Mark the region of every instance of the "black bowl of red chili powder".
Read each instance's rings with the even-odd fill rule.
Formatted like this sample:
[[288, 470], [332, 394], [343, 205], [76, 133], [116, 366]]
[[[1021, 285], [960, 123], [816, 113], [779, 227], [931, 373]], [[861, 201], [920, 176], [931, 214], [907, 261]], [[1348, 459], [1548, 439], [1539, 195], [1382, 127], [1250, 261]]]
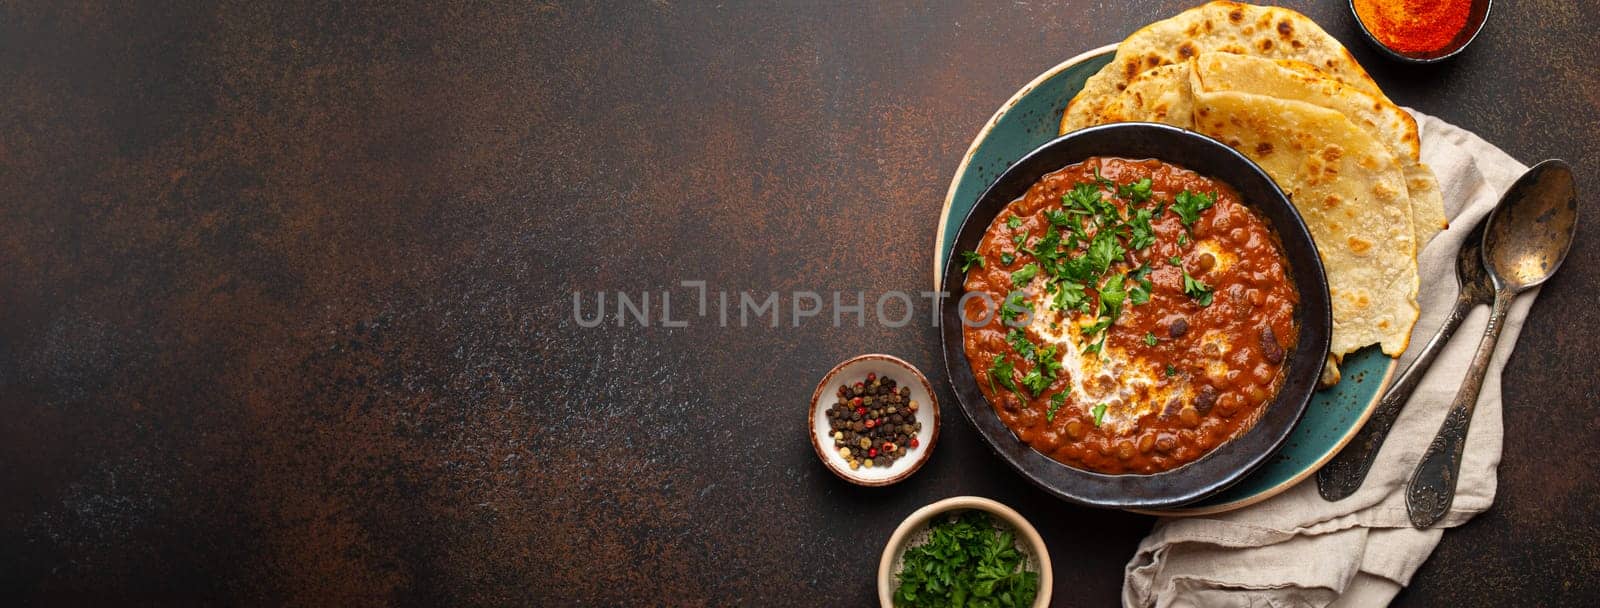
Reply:
[[1492, 0], [1350, 0], [1350, 6], [1360, 28], [1370, 42], [1390, 57], [1403, 62], [1422, 64], [1438, 62], [1459, 54], [1474, 40], [1486, 22], [1491, 8]]

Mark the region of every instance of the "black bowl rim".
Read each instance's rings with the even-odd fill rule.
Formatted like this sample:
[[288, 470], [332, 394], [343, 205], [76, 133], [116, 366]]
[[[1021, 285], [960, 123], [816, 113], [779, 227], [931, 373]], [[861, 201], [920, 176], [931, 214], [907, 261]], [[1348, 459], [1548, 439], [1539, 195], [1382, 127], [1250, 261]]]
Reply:
[[[1279, 187], [1258, 165], [1229, 146], [1199, 133], [1159, 123], [1113, 123], [1075, 131], [1048, 141], [1014, 162], [984, 190], [953, 237], [953, 246], [944, 267], [941, 338], [947, 378], [964, 415], [993, 452], [1034, 485], [1063, 500], [1093, 507], [1152, 509], [1177, 507], [1207, 498], [1231, 486], [1267, 462], [1283, 446], [1307, 408], [1328, 349], [1332, 327], [1331, 304], [1324, 269], [1304, 220]], [[1300, 339], [1291, 355], [1291, 369], [1279, 393], [1250, 430], [1212, 450], [1200, 459], [1171, 470], [1149, 475], [1110, 475], [1078, 469], [1052, 459], [1016, 439], [1014, 433], [1000, 421], [978, 388], [964, 352], [958, 302], [964, 291], [964, 277], [954, 260], [964, 236], [977, 229], [979, 239], [1000, 209], [1023, 193], [1043, 175], [1092, 156], [1155, 157], [1221, 180], [1244, 193], [1243, 180], [1254, 180], [1266, 189], [1265, 201], [1246, 199], [1251, 208], [1279, 207], [1283, 214], [1265, 213], [1282, 243], [1301, 299], [1296, 311], [1300, 327]], [[1216, 166], [1233, 166], [1240, 174], [1227, 178], [1197, 169], [1188, 163], [1165, 160], [1158, 154], [1127, 154], [1117, 151], [1118, 137], [1135, 132], [1146, 132], [1170, 142], [1185, 140], [1217, 154]], [[1044, 160], [1054, 149], [1085, 140], [1104, 139], [1095, 147], [1112, 148], [1057, 162]], [[994, 211], [981, 221], [975, 219], [987, 205]], [[997, 204], [988, 201], [1004, 196]]]
[[[1472, 43], [1485, 27], [1492, 11], [1493, 0], [1470, 0], [1472, 4], [1469, 20], [1476, 17], [1476, 23], [1470, 21], [1463, 29], [1470, 29], [1470, 34], [1460, 38], [1459, 44], [1438, 55], [1415, 55], [1407, 54], [1392, 48], [1377, 38], [1369, 29], [1357, 11], [1353, 0], [1349, 0], [1348, 4], [1353, 18], [1366, 40], [1388, 57], [1398, 61], [1419, 65], [1438, 63], [1460, 54]], [[1476, 11], [1481, 4], [1482, 10], [1481, 14]]]

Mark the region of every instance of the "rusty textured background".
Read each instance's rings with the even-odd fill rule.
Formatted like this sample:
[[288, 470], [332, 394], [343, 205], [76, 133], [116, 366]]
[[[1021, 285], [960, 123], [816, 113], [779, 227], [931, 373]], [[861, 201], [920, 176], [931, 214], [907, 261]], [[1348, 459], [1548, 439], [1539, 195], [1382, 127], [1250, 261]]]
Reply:
[[[894, 523], [918, 505], [953, 494], [986, 494], [1018, 507], [1050, 540], [1062, 605], [1109, 605], [1147, 517], [1066, 507], [1025, 484], [987, 453], [947, 399], [944, 435], [928, 467], [900, 486], [871, 491], [840, 483], [818, 464], [799, 425], [814, 381], [835, 362], [862, 351], [889, 351], [936, 370], [937, 336], [931, 328], [742, 328], [576, 327], [572, 291], [658, 291], [698, 278], [716, 289], [924, 289], [936, 214], [950, 175], [978, 126], [1020, 85], [1055, 63], [1184, 7], [1187, 2], [833, 3], [653, 2], [599, 6], [574, 3], [0, 3], [0, 595], [25, 604], [510, 604], [861, 605], [870, 602], [877, 556]], [[1600, 592], [1600, 419], [1595, 372], [1597, 213], [1587, 212], [1572, 263], [1545, 288], [1507, 372], [1506, 450], [1496, 508], [1447, 536], [1398, 604], [1415, 606], [1592, 605]], [[1488, 29], [1465, 56], [1433, 68], [1390, 65], [1363, 45], [1343, 2], [1294, 2], [1351, 47], [1395, 99], [1474, 130], [1527, 162], [1556, 155], [1576, 162], [1584, 191], [1600, 192], [1598, 1], [1498, 2]]]

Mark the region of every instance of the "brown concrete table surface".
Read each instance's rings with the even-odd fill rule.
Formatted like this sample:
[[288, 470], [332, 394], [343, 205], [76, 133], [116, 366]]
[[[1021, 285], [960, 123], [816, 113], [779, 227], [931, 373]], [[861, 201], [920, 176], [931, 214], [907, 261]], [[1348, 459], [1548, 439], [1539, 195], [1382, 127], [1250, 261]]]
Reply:
[[[0, 595], [30, 604], [805, 605], [870, 603], [877, 557], [894, 524], [919, 505], [957, 493], [995, 497], [1032, 518], [1050, 543], [1060, 605], [1113, 604], [1124, 564], [1151, 518], [1069, 507], [1032, 488], [988, 453], [943, 390], [945, 431], [929, 465], [907, 482], [884, 490], [847, 486], [820, 467], [801, 429], [806, 396], [826, 368], [853, 354], [879, 350], [910, 358], [943, 383], [936, 332], [926, 326], [721, 327], [701, 319], [683, 328], [575, 324], [572, 293], [674, 291], [685, 309], [684, 279], [731, 291], [925, 290], [936, 215], [952, 171], [978, 128], [1016, 88], [1055, 63], [1183, 8], [1186, 2], [699, 3], [659, 1], [595, 6], [579, 3], [3, 3], [0, 19]], [[1506, 372], [1506, 443], [1496, 507], [1445, 538], [1397, 604], [1418, 606], [1591, 605], [1600, 594], [1596, 388], [1596, 214], [1587, 212], [1571, 263], [1543, 290]], [[1473, 130], [1525, 161], [1561, 156], [1575, 163], [1583, 192], [1600, 190], [1598, 1], [1498, 2], [1487, 30], [1463, 57], [1425, 69], [1389, 64], [1363, 43], [1344, 2], [1294, 2], [1349, 46], [1394, 99]]]

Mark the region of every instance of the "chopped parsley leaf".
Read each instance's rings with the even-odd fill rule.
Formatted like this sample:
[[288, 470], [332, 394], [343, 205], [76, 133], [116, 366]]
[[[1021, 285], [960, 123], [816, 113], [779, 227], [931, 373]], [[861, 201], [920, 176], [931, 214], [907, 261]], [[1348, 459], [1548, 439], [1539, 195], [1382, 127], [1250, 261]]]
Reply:
[[1001, 254], [1000, 259], [1003, 265], [1011, 265], [1016, 259], [1016, 254], [1009, 252], [1005, 252]]
[[1102, 200], [1099, 188], [1089, 183], [1081, 183], [1076, 185], [1074, 189], [1063, 196], [1063, 206], [1071, 212], [1089, 215], [1094, 215], [1098, 214]]
[[1014, 365], [1002, 355], [996, 355], [991, 364], [989, 371], [991, 392], [997, 392], [995, 388], [994, 384], [997, 380], [1001, 385], [1014, 392], [1017, 390], [1012, 376], [1014, 372]]
[[1143, 250], [1154, 244], [1156, 240], [1151, 222], [1152, 212], [1147, 209], [1138, 209], [1131, 215], [1127, 224], [1130, 228], [1129, 246], [1135, 250]]
[[1165, 373], [1167, 377], [1172, 377], [1176, 375], [1177, 371], [1173, 365], [1169, 364], [1165, 368]]
[[1027, 337], [1026, 332], [1018, 328], [1011, 328], [1007, 335], [1007, 342], [1020, 354], [1026, 359], [1031, 360], [1034, 358], [1034, 354], [1035, 348], [1033, 344]]
[[1096, 404], [1092, 410], [1093, 420], [1096, 427], [1101, 426], [1107, 409], [1107, 403]]
[[1142, 305], [1148, 303], [1150, 299], [1153, 285], [1148, 276], [1152, 270], [1148, 264], [1143, 264], [1137, 269], [1128, 275], [1129, 279], [1135, 281], [1135, 285], [1128, 289], [1129, 300], [1135, 305]]
[[1200, 306], [1205, 307], [1209, 306], [1213, 300], [1213, 294], [1211, 288], [1199, 280], [1195, 279], [1186, 272], [1183, 272], [1183, 285], [1185, 293], [1197, 301]]
[[1150, 332], [1147, 332], [1144, 338], [1145, 343], [1150, 346], [1156, 345], [1158, 340], [1154, 334]]
[[1080, 334], [1085, 335], [1093, 335], [1107, 329], [1112, 325], [1114, 321], [1111, 317], [1105, 316], [1100, 316], [1095, 323], [1080, 328]]
[[1070, 280], [1062, 280], [1056, 284], [1056, 292], [1052, 303], [1056, 309], [1086, 311], [1089, 303], [1082, 283]]
[[1214, 194], [1195, 193], [1185, 189], [1176, 196], [1171, 208], [1179, 215], [1181, 222], [1188, 227], [1198, 220], [1200, 213], [1214, 205]]
[[985, 259], [975, 251], [961, 251], [962, 262], [961, 271], [966, 273], [975, 262], [979, 268], [985, 268]]
[[1094, 354], [1101, 353], [1107, 336], [1106, 334], [1102, 333], [1096, 341], [1085, 346], [1082, 351], [1085, 354]]
[[1104, 230], [1097, 233], [1089, 247], [1087, 255], [1091, 270], [1096, 276], [1107, 271], [1111, 263], [1123, 257], [1126, 251], [1118, 241], [1113, 231]]
[[1003, 322], [1014, 326], [1025, 325], [1031, 321], [1033, 310], [1031, 305], [1024, 300], [1022, 291], [1015, 291], [1007, 296], [999, 311]]
[[1062, 364], [1058, 355], [1055, 344], [1036, 349], [1035, 358], [1038, 362], [1040, 368], [1045, 375], [1053, 379], [1057, 376]]
[[1120, 313], [1121, 305], [1128, 295], [1123, 284], [1127, 276], [1119, 274], [1111, 278], [1099, 288], [1102, 307], [1102, 315], [1108, 315], [1114, 318]]
[[1092, 169], [1095, 184], [1100, 187], [1109, 190], [1115, 188], [1116, 184], [1111, 180], [1102, 176], [1098, 167], [1097, 167]]
[[1152, 184], [1152, 180], [1147, 177], [1132, 183], [1118, 187], [1118, 196], [1127, 199], [1136, 204], [1145, 202], [1151, 198], [1152, 194], [1151, 190]]
[[1040, 268], [1036, 263], [1028, 263], [1018, 270], [1011, 273], [1010, 277], [1014, 285], [1021, 286], [1028, 284], [1038, 273]]
[[1008, 219], [1006, 223], [1009, 228], [1014, 229], [1021, 227], [1023, 222], [1020, 217], [1013, 216]]
[[1023, 376], [1021, 382], [1032, 394], [1036, 396], [1049, 386], [1051, 379], [1046, 377], [1042, 374], [1040, 369], [1036, 368]]
[[1168, 260], [1169, 264], [1176, 267], [1181, 267], [1183, 261], [1181, 256], [1175, 256], [1171, 256]]
[[1049, 408], [1046, 413], [1047, 422], [1051, 422], [1059, 408], [1064, 405], [1066, 397], [1066, 393], [1062, 392], [1051, 396]]

